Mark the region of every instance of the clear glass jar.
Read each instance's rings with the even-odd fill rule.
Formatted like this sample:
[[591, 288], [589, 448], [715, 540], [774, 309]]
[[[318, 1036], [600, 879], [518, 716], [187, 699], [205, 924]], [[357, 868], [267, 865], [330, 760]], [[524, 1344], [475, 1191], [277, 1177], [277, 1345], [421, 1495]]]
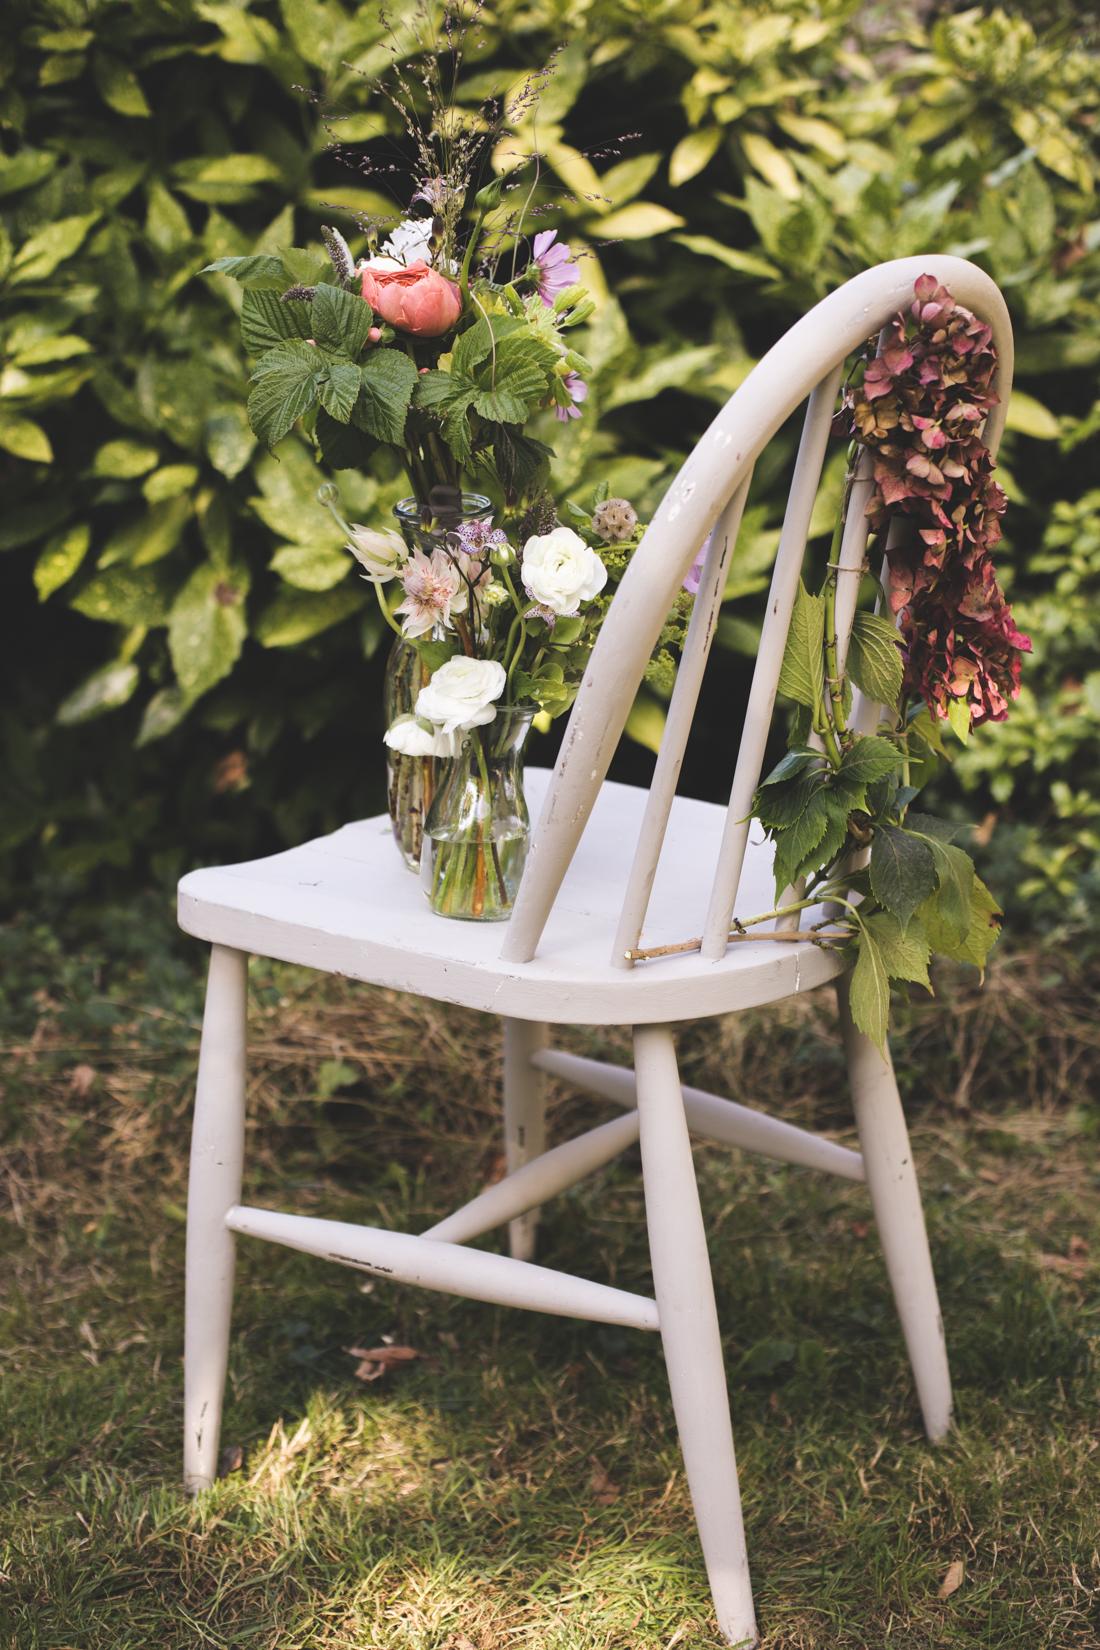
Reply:
[[471, 921], [504, 921], [510, 917], [527, 855], [530, 821], [523, 791], [523, 746], [537, 706], [499, 707], [494, 722], [456, 736], [463, 741], [457, 755], [451, 760], [425, 819], [420, 866], [421, 887], [433, 911], [442, 916]]
[[[395, 842], [408, 868], [416, 872], [419, 868], [424, 821], [447, 763], [443, 758], [405, 756], [387, 749], [388, 804]], [[492, 520], [493, 504], [485, 494], [461, 493], [461, 509], [432, 517], [412, 497], [401, 500], [393, 509], [407, 546], [429, 555], [440, 546], [446, 533], [463, 522]], [[384, 678], [384, 715], [387, 728], [398, 716], [412, 711], [421, 688], [427, 685], [430, 676], [415, 647], [401, 638], [393, 640]]]

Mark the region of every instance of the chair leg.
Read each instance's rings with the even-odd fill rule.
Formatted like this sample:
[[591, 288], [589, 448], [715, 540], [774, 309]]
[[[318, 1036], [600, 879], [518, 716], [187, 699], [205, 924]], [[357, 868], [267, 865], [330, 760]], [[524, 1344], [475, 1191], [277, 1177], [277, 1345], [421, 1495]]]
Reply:
[[184, 1484], [194, 1493], [214, 1483], [217, 1472], [222, 1405], [227, 1368], [236, 1240], [223, 1224], [228, 1210], [240, 1202], [244, 1145], [247, 981], [247, 953], [216, 944], [212, 948], [202, 1034], [191, 1151], [186, 1249]]
[[837, 981], [837, 997], [855, 1115], [868, 1187], [928, 1436], [933, 1442], [942, 1439], [950, 1428], [952, 1397], [945, 1339], [912, 1153], [889, 1051], [884, 1060], [872, 1041], [853, 1024], [849, 1002], [849, 977]]
[[[550, 1028], [544, 1023], [505, 1018], [503, 1022], [504, 1050], [503, 1096], [506, 1171], [509, 1176], [545, 1151], [545, 1075], [529, 1064], [531, 1056], [548, 1045]], [[534, 1260], [540, 1209], [535, 1208], [509, 1222], [510, 1251], [513, 1258], [528, 1261]]]
[[679, 1437], [720, 1631], [730, 1645], [750, 1645], [757, 1639], [723, 1358], [708, 1252], [671, 1031], [668, 1026], [643, 1026], [634, 1028], [635, 1067], [647, 1219], [656, 1298]]

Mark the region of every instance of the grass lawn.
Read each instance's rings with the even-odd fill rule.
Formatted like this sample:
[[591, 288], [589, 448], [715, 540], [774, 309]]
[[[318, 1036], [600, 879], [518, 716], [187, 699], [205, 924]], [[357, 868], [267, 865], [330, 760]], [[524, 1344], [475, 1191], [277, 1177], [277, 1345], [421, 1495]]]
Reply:
[[[531, 1650], [699, 1650], [719, 1646], [655, 1336], [427, 1295], [242, 1239], [224, 1434], [227, 1476], [195, 1502], [181, 1494], [183, 1207], [201, 992], [198, 953], [178, 950], [153, 904], [115, 914], [80, 951], [28, 917], [3, 932], [1, 1003], [5, 1082], [0, 1158], [6, 1188], [0, 1331], [0, 1644], [26, 1650], [172, 1650], [202, 1646]], [[696, 1153], [722, 1319], [758, 1615], [768, 1647], [1100, 1646], [1100, 1418], [1097, 1413], [1098, 1209], [1096, 973], [1050, 953], [1004, 955], [979, 991], [974, 975], [941, 974], [936, 1005], [898, 1007], [895, 1050], [914, 1135], [957, 1395], [958, 1430], [938, 1449], [925, 1442], [864, 1188], [705, 1146]], [[491, 1019], [261, 962], [253, 967], [248, 1202], [419, 1231], [498, 1173], [499, 1050]], [[823, 995], [776, 1010], [709, 1021], [683, 1035], [684, 1078], [851, 1141], [832, 997]], [[630, 1153], [546, 1209], [539, 1256], [549, 1264], [650, 1292], [639, 1161]], [[357, 1381], [351, 1349], [389, 1340], [420, 1354], [375, 1382]], [[560, 1087], [553, 1091], [553, 1139], [613, 1113]], [[565, 1046], [626, 1061], [625, 1035], [562, 1030]]]

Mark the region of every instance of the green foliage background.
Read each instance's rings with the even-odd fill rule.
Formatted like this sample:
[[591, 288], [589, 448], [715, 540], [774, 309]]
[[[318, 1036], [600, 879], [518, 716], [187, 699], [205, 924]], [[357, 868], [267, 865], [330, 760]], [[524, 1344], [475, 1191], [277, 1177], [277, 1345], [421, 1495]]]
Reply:
[[[325, 97], [344, 143], [389, 136], [392, 159], [408, 151], [397, 122], [364, 80], [390, 64], [390, 40], [375, 3], [305, 0], [234, 4], [185, 0], [10, 0], [0, 62], [0, 476], [0, 578], [4, 607], [0, 848], [9, 900], [45, 877], [93, 895], [119, 883], [169, 882], [189, 864], [267, 852], [382, 806], [381, 625], [312, 492], [324, 475], [301, 432], [271, 456], [256, 448], [243, 414], [247, 377], [232, 282], [196, 273], [215, 257], [319, 242], [322, 220], [355, 227], [332, 208], [396, 211], [410, 190], [387, 175], [364, 178], [336, 161], [308, 87]], [[1100, 452], [1100, 215], [1095, 196], [1100, 69], [1095, 41], [1072, 15], [1043, 26], [991, 7], [934, 17], [927, 29], [848, 0], [782, 0], [767, 7], [701, 0], [504, 0], [483, 10], [459, 95], [468, 103], [559, 54], [537, 120], [509, 141], [547, 156], [534, 206], [590, 255], [582, 270], [600, 305], [578, 346], [597, 368], [581, 421], [536, 431], [556, 446], [555, 489], [580, 500], [604, 477], [646, 515], [710, 418], [772, 341], [823, 293], [868, 264], [907, 253], [954, 251], [983, 264], [1004, 288], [1017, 330], [1019, 383], [1002, 460], [1013, 503], [1002, 562], [1022, 627], [1036, 640], [1020, 702], [1006, 726], [981, 730], [936, 784], [940, 806], [978, 818], [997, 812], [986, 873], [1024, 922], [1081, 925], [1100, 886], [1100, 491], [1089, 488]], [[685, 779], [694, 793], [721, 797], [732, 773], [734, 710], [745, 687], [796, 434], [792, 425], [760, 464]], [[405, 485], [381, 463], [370, 476], [338, 478], [352, 519], [381, 524]], [[642, 773], [662, 721], [660, 701], [640, 697], [622, 773]], [[844, 461], [838, 447], [826, 472], [814, 530], [830, 530]]]

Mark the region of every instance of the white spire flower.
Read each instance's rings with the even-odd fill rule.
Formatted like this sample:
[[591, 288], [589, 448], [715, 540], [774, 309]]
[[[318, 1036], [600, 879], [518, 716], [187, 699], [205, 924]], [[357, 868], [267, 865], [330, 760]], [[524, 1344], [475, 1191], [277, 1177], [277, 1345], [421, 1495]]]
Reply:
[[393, 530], [371, 530], [352, 523], [350, 538], [346, 546], [366, 570], [364, 577], [375, 583], [384, 583], [401, 574], [408, 557], [408, 550], [402, 537]]

